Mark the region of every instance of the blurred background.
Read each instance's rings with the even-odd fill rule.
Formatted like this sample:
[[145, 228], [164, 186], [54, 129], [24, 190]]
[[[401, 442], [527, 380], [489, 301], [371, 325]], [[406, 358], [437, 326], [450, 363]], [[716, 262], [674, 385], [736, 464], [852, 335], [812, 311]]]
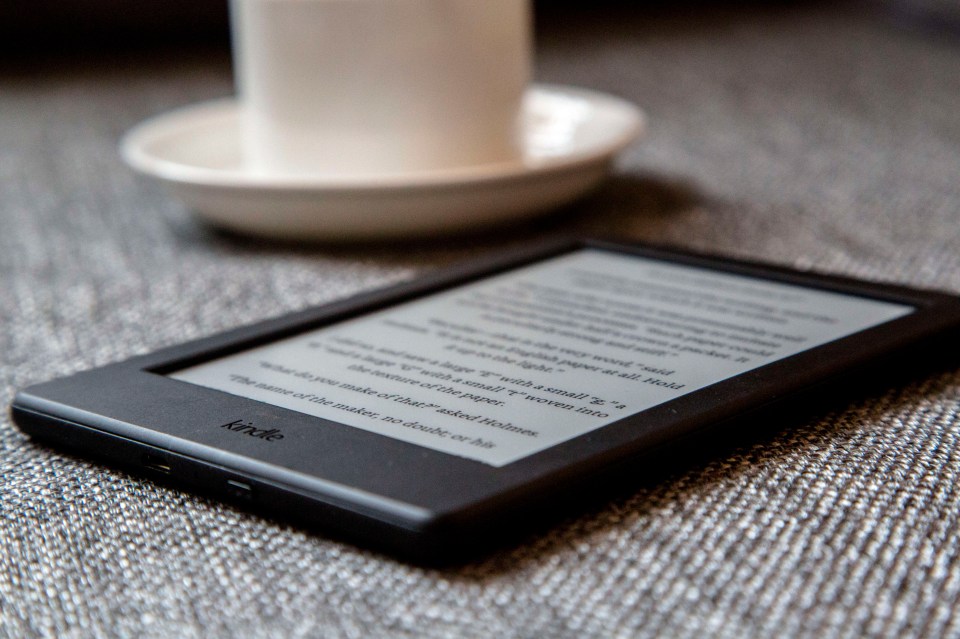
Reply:
[[[4, 0], [0, 4], [0, 48], [10, 51], [34, 51], [38, 49], [112, 46], [164, 42], [227, 40], [227, 8], [225, 0], [166, 0], [162, 2], [129, 2], [122, 0], [35, 0], [31, 2]], [[579, 19], [600, 12], [612, 10], [687, 14], [705, 9], [742, 11], [761, 6], [775, 7], [814, 5], [818, 3], [800, 0], [725, 2], [717, 0], [655, 0], [648, 2], [633, 0], [594, 0], [590, 2], [571, 0], [538, 0], [535, 5], [540, 21]], [[850, 0], [818, 4], [847, 7], [862, 12], [870, 12], [899, 26], [937, 31], [960, 30], [960, 4], [954, 0]]]

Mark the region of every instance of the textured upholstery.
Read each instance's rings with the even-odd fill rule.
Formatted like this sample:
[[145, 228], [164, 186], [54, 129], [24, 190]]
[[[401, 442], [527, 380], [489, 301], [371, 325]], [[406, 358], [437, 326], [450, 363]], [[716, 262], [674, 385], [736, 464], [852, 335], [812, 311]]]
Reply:
[[[399, 244], [295, 247], [221, 235], [196, 223], [160, 186], [134, 176], [118, 160], [115, 143], [122, 132], [148, 115], [232, 91], [226, 48], [85, 55], [6, 64], [0, 71], [0, 404], [22, 386], [392, 282], [477, 254], [563, 233], [609, 234], [874, 279], [960, 291], [960, 41], [902, 31], [863, 12], [798, 7], [785, 10], [648, 15], [615, 8], [572, 19], [547, 21], [540, 35], [537, 73], [540, 80], [598, 88], [635, 100], [649, 112], [651, 134], [625, 154], [617, 176], [592, 198], [548, 218], [480, 235]], [[449, 571], [425, 570], [171, 489], [33, 443], [0, 416], [0, 636], [259, 637], [827, 637], [960, 635], [960, 371], [956, 364], [942, 372], [923, 372], [810, 418], [791, 431], [771, 422], [767, 439], [691, 465], [482, 561]]]

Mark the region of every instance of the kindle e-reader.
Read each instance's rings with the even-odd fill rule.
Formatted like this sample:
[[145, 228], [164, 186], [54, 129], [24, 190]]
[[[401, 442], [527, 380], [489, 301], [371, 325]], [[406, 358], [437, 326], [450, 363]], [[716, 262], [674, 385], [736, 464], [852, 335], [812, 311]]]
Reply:
[[562, 507], [567, 495], [615, 468], [642, 468], [663, 451], [693, 449], [702, 435], [731, 432], [750, 416], [841, 388], [852, 377], [884, 375], [883, 362], [942, 342], [960, 327], [960, 299], [952, 296], [653, 248], [579, 240], [512, 255], [229, 332], [29, 388], [17, 394], [11, 411], [19, 427], [34, 437], [106, 459], [140, 472], [297, 520], [357, 542], [430, 562], [468, 556], [492, 541], [528, 527], [548, 503]]

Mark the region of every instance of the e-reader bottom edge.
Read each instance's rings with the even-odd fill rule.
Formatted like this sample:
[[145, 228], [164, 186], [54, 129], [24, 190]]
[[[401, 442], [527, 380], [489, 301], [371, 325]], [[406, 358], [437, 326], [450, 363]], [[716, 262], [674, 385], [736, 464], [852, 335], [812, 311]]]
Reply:
[[384, 553], [418, 564], [441, 566], [463, 562], [503, 542], [488, 534], [478, 536], [472, 540], [468, 530], [453, 531], [421, 521], [398, 522], [337, 505], [293, 487], [186, 455], [20, 406], [15, 401], [11, 406], [11, 414], [19, 428], [36, 442], [53, 446], [58, 450], [92, 459], [159, 485], [222, 501], [249, 513], [318, 532], [342, 542]]

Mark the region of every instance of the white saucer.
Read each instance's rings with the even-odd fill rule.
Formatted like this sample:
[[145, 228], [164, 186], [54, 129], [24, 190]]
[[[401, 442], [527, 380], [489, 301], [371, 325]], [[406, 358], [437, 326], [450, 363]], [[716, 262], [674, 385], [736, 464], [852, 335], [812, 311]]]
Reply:
[[130, 130], [121, 142], [121, 154], [132, 168], [168, 183], [187, 206], [212, 223], [232, 230], [274, 237], [298, 239], [341, 239], [387, 237], [448, 231], [516, 219], [545, 211], [578, 198], [599, 183], [609, 172], [614, 156], [640, 135], [646, 126], [640, 109], [623, 100], [592, 91], [564, 87], [534, 85], [525, 98], [525, 136], [523, 156], [515, 161], [434, 171], [393, 174], [290, 176], [257, 174], [242, 165], [239, 138], [239, 106], [233, 98], [190, 106], [151, 119]]

